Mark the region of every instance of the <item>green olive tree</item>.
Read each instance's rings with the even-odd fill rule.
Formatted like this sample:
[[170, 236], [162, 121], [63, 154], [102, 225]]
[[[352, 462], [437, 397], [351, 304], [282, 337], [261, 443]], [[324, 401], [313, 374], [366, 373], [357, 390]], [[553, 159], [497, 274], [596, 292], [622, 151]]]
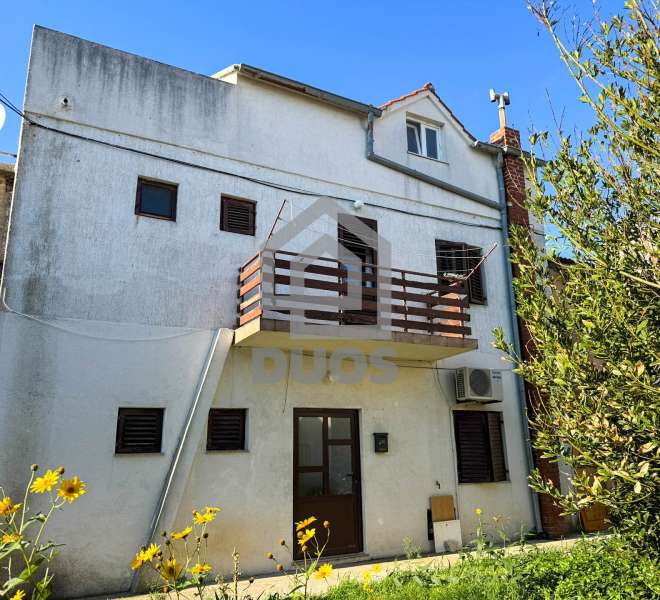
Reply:
[[531, 419], [534, 429], [533, 444], [541, 455], [553, 461], [563, 461], [572, 468], [572, 489], [564, 493], [537, 472], [530, 478], [533, 488], [552, 497], [570, 514], [599, 501], [607, 507], [611, 524], [654, 552], [660, 544], [660, 86], [660, 11], [654, 1], [627, 0], [621, 14], [607, 20], [597, 18], [564, 36], [555, 2], [543, 0], [529, 7], [548, 31], [579, 90], [579, 100], [593, 109], [594, 125], [582, 135], [537, 133], [529, 138], [537, 154], [552, 152], [552, 160], [543, 164], [532, 155], [527, 161], [530, 184], [529, 209], [538, 219], [552, 224], [558, 233], [544, 252], [535, 246], [525, 228], [513, 228], [510, 237], [518, 313], [529, 329], [533, 353], [524, 358], [517, 355], [500, 330], [496, 332], [496, 346], [505, 351], [537, 397]]

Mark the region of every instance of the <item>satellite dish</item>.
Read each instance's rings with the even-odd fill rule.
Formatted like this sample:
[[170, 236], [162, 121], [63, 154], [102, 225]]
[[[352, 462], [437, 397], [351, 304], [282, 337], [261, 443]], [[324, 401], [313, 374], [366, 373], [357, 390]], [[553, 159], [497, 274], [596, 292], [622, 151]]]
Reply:
[[3, 127], [6, 119], [6, 109], [5, 111], [4, 105], [0, 104], [0, 131]]

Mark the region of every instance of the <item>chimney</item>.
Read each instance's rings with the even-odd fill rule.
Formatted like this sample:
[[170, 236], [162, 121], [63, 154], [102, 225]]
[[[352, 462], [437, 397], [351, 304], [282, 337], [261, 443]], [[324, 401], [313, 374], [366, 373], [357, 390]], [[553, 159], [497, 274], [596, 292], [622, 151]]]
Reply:
[[[507, 126], [505, 107], [510, 104], [509, 94], [505, 92], [500, 94], [491, 89], [490, 96], [492, 102], [498, 101], [500, 127], [490, 135], [490, 142], [505, 149], [502, 165], [508, 221], [509, 225], [522, 225], [531, 230], [529, 214], [526, 205], [525, 164], [523, 160], [519, 131]], [[570, 522], [560, 514], [561, 510], [550, 497], [544, 494], [539, 494], [539, 505], [543, 529], [550, 538], [560, 538], [570, 532]], [[559, 487], [560, 477], [558, 464], [542, 458], [537, 451], [533, 450], [535, 464], [544, 478], [550, 480]], [[524, 322], [518, 318], [521, 353], [524, 359], [529, 359], [534, 351], [532, 339]], [[538, 391], [525, 382], [525, 392], [528, 412], [533, 415], [538, 404]], [[517, 274], [516, 266], [512, 265], [514, 278]], [[530, 432], [531, 439], [535, 438], [533, 428]]]

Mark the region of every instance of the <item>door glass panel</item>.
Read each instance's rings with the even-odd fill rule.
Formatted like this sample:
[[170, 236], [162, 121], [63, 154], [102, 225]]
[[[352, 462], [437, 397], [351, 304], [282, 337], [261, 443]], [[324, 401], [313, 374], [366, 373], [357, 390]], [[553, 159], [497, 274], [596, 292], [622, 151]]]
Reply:
[[323, 417], [300, 417], [298, 420], [298, 462], [299, 466], [323, 466]]
[[348, 417], [328, 417], [328, 435], [329, 439], [351, 439], [351, 419]]
[[330, 489], [329, 493], [332, 495], [345, 495], [352, 494], [353, 490], [352, 455], [350, 445], [331, 445], [328, 447], [329, 457], [329, 477]]
[[299, 473], [298, 486], [298, 496], [302, 497], [319, 496], [323, 495], [323, 474], [320, 472], [308, 472], [306, 473]]

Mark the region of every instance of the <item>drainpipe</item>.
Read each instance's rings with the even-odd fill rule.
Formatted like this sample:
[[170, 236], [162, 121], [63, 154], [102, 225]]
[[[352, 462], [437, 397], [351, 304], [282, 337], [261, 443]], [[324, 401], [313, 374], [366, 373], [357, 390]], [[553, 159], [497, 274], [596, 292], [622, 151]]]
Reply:
[[[222, 329], [217, 329], [213, 336], [204, 365], [200, 374], [192, 400], [169, 467], [167, 475], [163, 483], [156, 508], [153, 515], [146, 541], [146, 546], [154, 540], [163, 514], [182, 453], [199, 403], [201, 393], [204, 386]], [[129, 592], [133, 593], [137, 592], [140, 570], [135, 570], [132, 575]]]
[[499, 203], [495, 201], [458, 186], [452, 184], [440, 179], [398, 163], [387, 158], [379, 155], [374, 152], [374, 134], [373, 129], [374, 113], [370, 111], [367, 117], [366, 142], [366, 158], [371, 161], [437, 187], [458, 195], [490, 208], [499, 209]]
[[[514, 349], [517, 355], [521, 356], [520, 338], [515, 299], [512, 281], [513, 277], [508, 239], [508, 222], [507, 207], [503, 171], [503, 152], [501, 148], [493, 151], [496, 169], [498, 185], [498, 193], [500, 201], [501, 232], [500, 233], [502, 242], [505, 278]], [[524, 383], [521, 377], [514, 374], [519, 402], [522, 431], [525, 438], [524, 443], [527, 466], [530, 475], [534, 467], [534, 461], [531, 441], [528, 436], [530, 430], [528, 416]], [[530, 500], [535, 523], [538, 532], [542, 532], [543, 530], [537, 493], [530, 487]]]

